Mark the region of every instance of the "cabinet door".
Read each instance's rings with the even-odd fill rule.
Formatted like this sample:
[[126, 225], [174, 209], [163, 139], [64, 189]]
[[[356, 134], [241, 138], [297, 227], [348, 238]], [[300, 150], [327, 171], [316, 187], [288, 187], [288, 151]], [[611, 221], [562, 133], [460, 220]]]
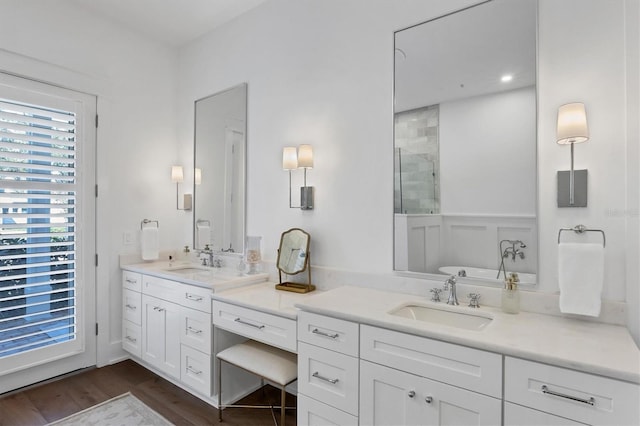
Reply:
[[501, 424], [501, 400], [459, 388], [361, 360], [360, 368], [361, 372], [360, 413], [361, 424], [384, 425], [394, 424], [413, 425], [493, 425]]
[[143, 335], [142, 358], [160, 370], [176, 378], [180, 378], [180, 306], [147, 295], [143, 295], [143, 312], [142, 325]]
[[360, 424], [376, 426], [397, 425], [427, 425], [427, 404], [420, 400], [419, 390], [421, 378], [413, 375], [365, 361], [360, 361]]
[[550, 426], [573, 426], [584, 425], [586, 424], [577, 422], [557, 416], [529, 408], [507, 402], [505, 402], [504, 417], [504, 426], [537, 426], [541, 425]]

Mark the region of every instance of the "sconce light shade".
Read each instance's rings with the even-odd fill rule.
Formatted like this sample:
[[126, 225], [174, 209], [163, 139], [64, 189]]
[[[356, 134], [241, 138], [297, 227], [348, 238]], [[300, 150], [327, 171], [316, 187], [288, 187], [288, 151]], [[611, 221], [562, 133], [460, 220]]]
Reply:
[[295, 147], [286, 147], [283, 149], [283, 153], [282, 168], [285, 170], [294, 170], [298, 168], [297, 152]]
[[171, 173], [171, 179], [173, 183], [182, 183], [184, 179], [183, 170], [182, 166], [172, 166]]
[[313, 168], [313, 153], [312, 146], [307, 144], [299, 145], [298, 152], [298, 167], [303, 168], [309, 168], [309, 169]]
[[195, 185], [200, 185], [202, 182], [202, 170], [199, 168], [195, 168], [194, 177], [194, 181]]
[[584, 103], [569, 103], [559, 107], [558, 111], [557, 126], [557, 144], [569, 144], [585, 142], [589, 139], [589, 135], [585, 107]]
[[557, 143], [563, 145], [570, 145], [570, 171], [558, 171], [557, 176], [558, 187], [557, 198], [558, 207], [587, 207], [588, 185], [588, 170], [574, 170], [574, 144], [585, 142], [589, 139], [589, 133], [585, 108], [584, 103], [569, 103], [559, 107], [558, 111], [556, 139]]

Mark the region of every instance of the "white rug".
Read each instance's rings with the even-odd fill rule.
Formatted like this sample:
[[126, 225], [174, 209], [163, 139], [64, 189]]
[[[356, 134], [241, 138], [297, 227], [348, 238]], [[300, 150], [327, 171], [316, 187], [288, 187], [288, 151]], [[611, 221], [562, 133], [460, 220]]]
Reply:
[[112, 426], [121, 426], [172, 425], [168, 421], [130, 393], [126, 393], [52, 423], [49, 425], [68, 426], [83, 426], [87, 425]]

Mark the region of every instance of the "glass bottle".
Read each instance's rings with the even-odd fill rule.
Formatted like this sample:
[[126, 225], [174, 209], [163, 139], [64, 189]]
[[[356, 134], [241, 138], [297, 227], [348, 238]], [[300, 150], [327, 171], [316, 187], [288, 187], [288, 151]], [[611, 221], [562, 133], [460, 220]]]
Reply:
[[255, 274], [260, 272], [261, 254], [261, 236], [246, 236], [245, 255], [245, 263], [249, 265], [249, 269], [248, 274]]
[[519, 278], [516, 273], [511, 273], [505, 282], [505, 286], [502, 290], [501, 306], [503, 312], [508, 313], [515, 314], [519, 313], [520, 307], [520, 293], [518, 287]]

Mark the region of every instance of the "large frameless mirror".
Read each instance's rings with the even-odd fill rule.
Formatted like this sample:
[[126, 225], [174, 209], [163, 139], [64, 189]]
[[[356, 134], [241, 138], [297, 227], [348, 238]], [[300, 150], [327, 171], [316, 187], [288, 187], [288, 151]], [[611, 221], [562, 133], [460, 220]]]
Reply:
[[202, 249], [208, 246], [214, 250], [229, 252], [242, 253], [244, 248], [245, 226], [246, 135], [247, 123], [247, 84], [244, 83], [195, 102], [194, 175], [194, 248]]
[[426, 274], [456, 274], [487, 283], [502, 282], [502, 273], [519, 272], [522, 284], [535, 284], [537, 263], [536, 183], [537, 152], [536, 49], [537, 0], [491, 0], [395, 33], [394, 102], [394, 270]]

